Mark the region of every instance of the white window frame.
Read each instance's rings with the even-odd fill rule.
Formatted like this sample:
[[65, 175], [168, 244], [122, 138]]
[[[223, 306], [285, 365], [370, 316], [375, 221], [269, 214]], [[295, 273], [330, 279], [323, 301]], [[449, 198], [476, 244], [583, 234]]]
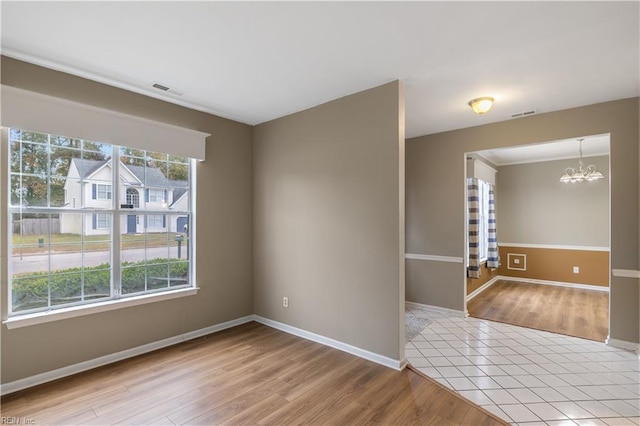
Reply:
[[153, 203], [163, 203], [167, 200], [164, 200], [164, 190], [160, 189], [156, 189], [150, 188], [148, 190], [148, 202]]
[[165, 221], [164, 215], [148, 215], [147, 218], [147, 228], [164, 228], [166, 227], [162, 225]]
[[[113, 284], [115, 274], [121, 269], [119, 264], [113, 264], [111, 284], [112, 294], [111, 298], [84, 304], [76, 304], [53, 309], [40, 310], [35, 312], [27, 311], [12, 312], [10, 256], [5, 257], [1, 266], [3, 280], [8, 283], [8, 295], [7, 299], [9, 318], [2, 322], [10, 329], [33, 325], [91, 314], [97, 312], [102, 312], [164, 300], [196, 294], [199, 289], [196, 285], [195, 261], [195, 200], [196, 160], [190, 159], [188, 164], [189, 170], [189, 180], [190, 202], [187, 214], [191, 216], [190, 225], [192, 232], [189, 241], [189, 250], [191, 254], [189, 262], [189, 284], [181, 287], [177, 286], [166, 290], [155, 292], [148, 292], [122, 297]], [[111, 219], [126, 214], [130, 210], [120, 209], [119, 203], [114, 202], [112, 207], [107, 209], [101, 208], [102, 212], [97, 214], [103, 215], [111, 221], [112, 228], [112, 256], [119, 259], [119, 255], [113, 256], [114, 252], [119, 252], [121, 235], [120, 230], [120, 221]], [[11, 180], [7, 178], [7, 183], [0, 193], [7, 210], [5, 227], [6, 232], [2, 236], [1, 247], [10, 253], [11, 247], [10, 243], [12, 232], [10, 218], [18, 207], [10, 205], [8, 195], [10, 190]], [[113, 182], [119, 183], [115, 187], [115, 191], [110, 191], [114, 185], [105, 185], [104, 192], [109, 200], [120, 200], [119, 172], [120, 166], [118, 145], [112, 145]], [[4, 157], [6, 162], [10, 162], [8, 133], [10, 129], [3, 127], [1, 131], [2, 141], [2, 154], [0, 158]], [[78, 212], [66, 207], [55, 207], [39, 208], [38, 211], [48, 211], [55, 214], [67, 211]], [[158, 211], [160, 217], [167, 213]], [[11, 168], [7, 167], [7, 174], [11, 173]], [[99, 192], [96, 186], [96, 199]], [[95, 224], [98, 225], [98, 217]], [[144, 211], [149, 214], [150, 210]], [[181, 211], [176, 213], [186, 213]]]
[[96, 186], [96, 199], [99, 200], [111, 200], [112, 198], [112, 185], [110, 184], [103, 184], [97, 183]]
[[111, 227], [111, 214], [105, 213], [96, 213], [96, 228], [97, 230], [101, 230], [110, 229]]
[[489, 184], [481, 179], [478, 179], [479, 210], [479, 262], [482, 263], [487, 261], [488, 257], [488, 231], [489, 209]]

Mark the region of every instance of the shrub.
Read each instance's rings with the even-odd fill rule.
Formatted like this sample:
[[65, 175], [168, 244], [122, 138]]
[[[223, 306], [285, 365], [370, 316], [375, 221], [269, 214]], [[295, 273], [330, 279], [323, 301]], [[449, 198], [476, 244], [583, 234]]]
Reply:
[[[63, 270], [57, 270], [50, 274], [45, 272], [13, 277], [11, 289], [12, 293], [13, 311], [17, 311], [47, 307], [49, 298], [49, 288], [51, 297], [51, 305], [66, 304], [110, 296], [110, 290], [111, 268], [109, 263], [104, 263], [97, 266], [83, 268], [71, 268]], [[121, 274], [123, 294], [128, 294], [145, 291], [145, 277], [148, 289], [162, 288], [171, 285], [179, 285], [187, 283], [188, 269], [188, 262], [181, 261], [173, 263], [167, 263], [167, 259], [158, 258], [146, 261], [134, 262], [122, 262]]]

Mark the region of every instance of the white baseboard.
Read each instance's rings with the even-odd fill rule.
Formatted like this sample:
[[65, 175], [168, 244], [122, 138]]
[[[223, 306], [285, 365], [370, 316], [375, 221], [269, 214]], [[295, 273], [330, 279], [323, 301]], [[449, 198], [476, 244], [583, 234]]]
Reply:
[[466, 299], [467, 303], [469, 301], [478, 295], [500, 279], [500, 277], [496, 276], [478, 288], [468, 295], [467, 295]]
[[608, 336], [605, 343], [608, 345], [613, 347], [637, 352], [640, 357], [640, 343], [636, 343], [624, 341], [623, 340], [613, 339]]
[[216, 332], [250, 322], [254, 320], [253, 315], [243, 317], [211, 326], [140, 346], [57, 369], [7, 383], [0, 386], [0, 395], [4, 395], [55, 380], [136, 356], [160, 349]]
[[276, 321], [257, 315], [253, 315], [253, 320], [262, 324], [293, 335], [327, 346], [331, 347], [356, 356], [396, 370], [401, 370], [405, 368], [407, 361], [394, 359], [363, 349], [359, 348], [337, 340], [314, 333], [283, 323]]
[[409, 301], [405, 301], [405, 306], [410, 308], [434, 310], [440, 312], [449, 314], [454, 316], [461, 317], [465, 317], [465, 312], [458, 310], [451, 309], [437, 306], [423, 304]]
[[497, 276], [496, 278], [500, 280], [527, 283], [546, 285], [565, 287], [575, 288], [589, 290], [601, 291], [605, 292], [609, 292], [609, 287], [598, 286], [594, 285], [582, 284], [544, 280], [515, 277], [503, 276]]

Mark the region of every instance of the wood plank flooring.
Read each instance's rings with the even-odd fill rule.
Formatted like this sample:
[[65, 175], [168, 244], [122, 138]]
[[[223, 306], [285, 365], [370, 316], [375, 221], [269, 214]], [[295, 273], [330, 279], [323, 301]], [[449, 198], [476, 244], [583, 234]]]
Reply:
[[609, 294], [606, 292], [554, 286], [514, 282], [500, 280], [468, 302], [467, 307], [470, 316], [568, 335], [604, 342], [608, 334], [609, 306]]
[[328, 347], [253, 322], [244, 325], [36, 387], [5, 396], [1, 401], [2, 417], [31, 418], [36, 424], [93, 425], [103, 424], [200, 425], [224, 424], [233, 425], [280, 425], [284, 424], [343, 425], [370, 423], [401, 425], [419, 424], [450, 425], [503, 425], [507, 424], [437, 383], [408, 369], [398, 372]]

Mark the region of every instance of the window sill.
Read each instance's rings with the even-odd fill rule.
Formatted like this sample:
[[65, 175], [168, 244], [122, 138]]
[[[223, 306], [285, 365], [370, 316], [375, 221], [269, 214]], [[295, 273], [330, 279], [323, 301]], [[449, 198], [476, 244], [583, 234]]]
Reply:
[[195, 287], [154, 294], [150, 294], [115, 300], [93, 303], [89, 305], [76, 306], [72, 307], [11, 317], [4, 321], [3, 323], [8, 329], [12, 329], [35, 325], [97, 313], [110, 311], [140, 305], [183, 297], [194, 295], [198, 293], [199, 287]]

